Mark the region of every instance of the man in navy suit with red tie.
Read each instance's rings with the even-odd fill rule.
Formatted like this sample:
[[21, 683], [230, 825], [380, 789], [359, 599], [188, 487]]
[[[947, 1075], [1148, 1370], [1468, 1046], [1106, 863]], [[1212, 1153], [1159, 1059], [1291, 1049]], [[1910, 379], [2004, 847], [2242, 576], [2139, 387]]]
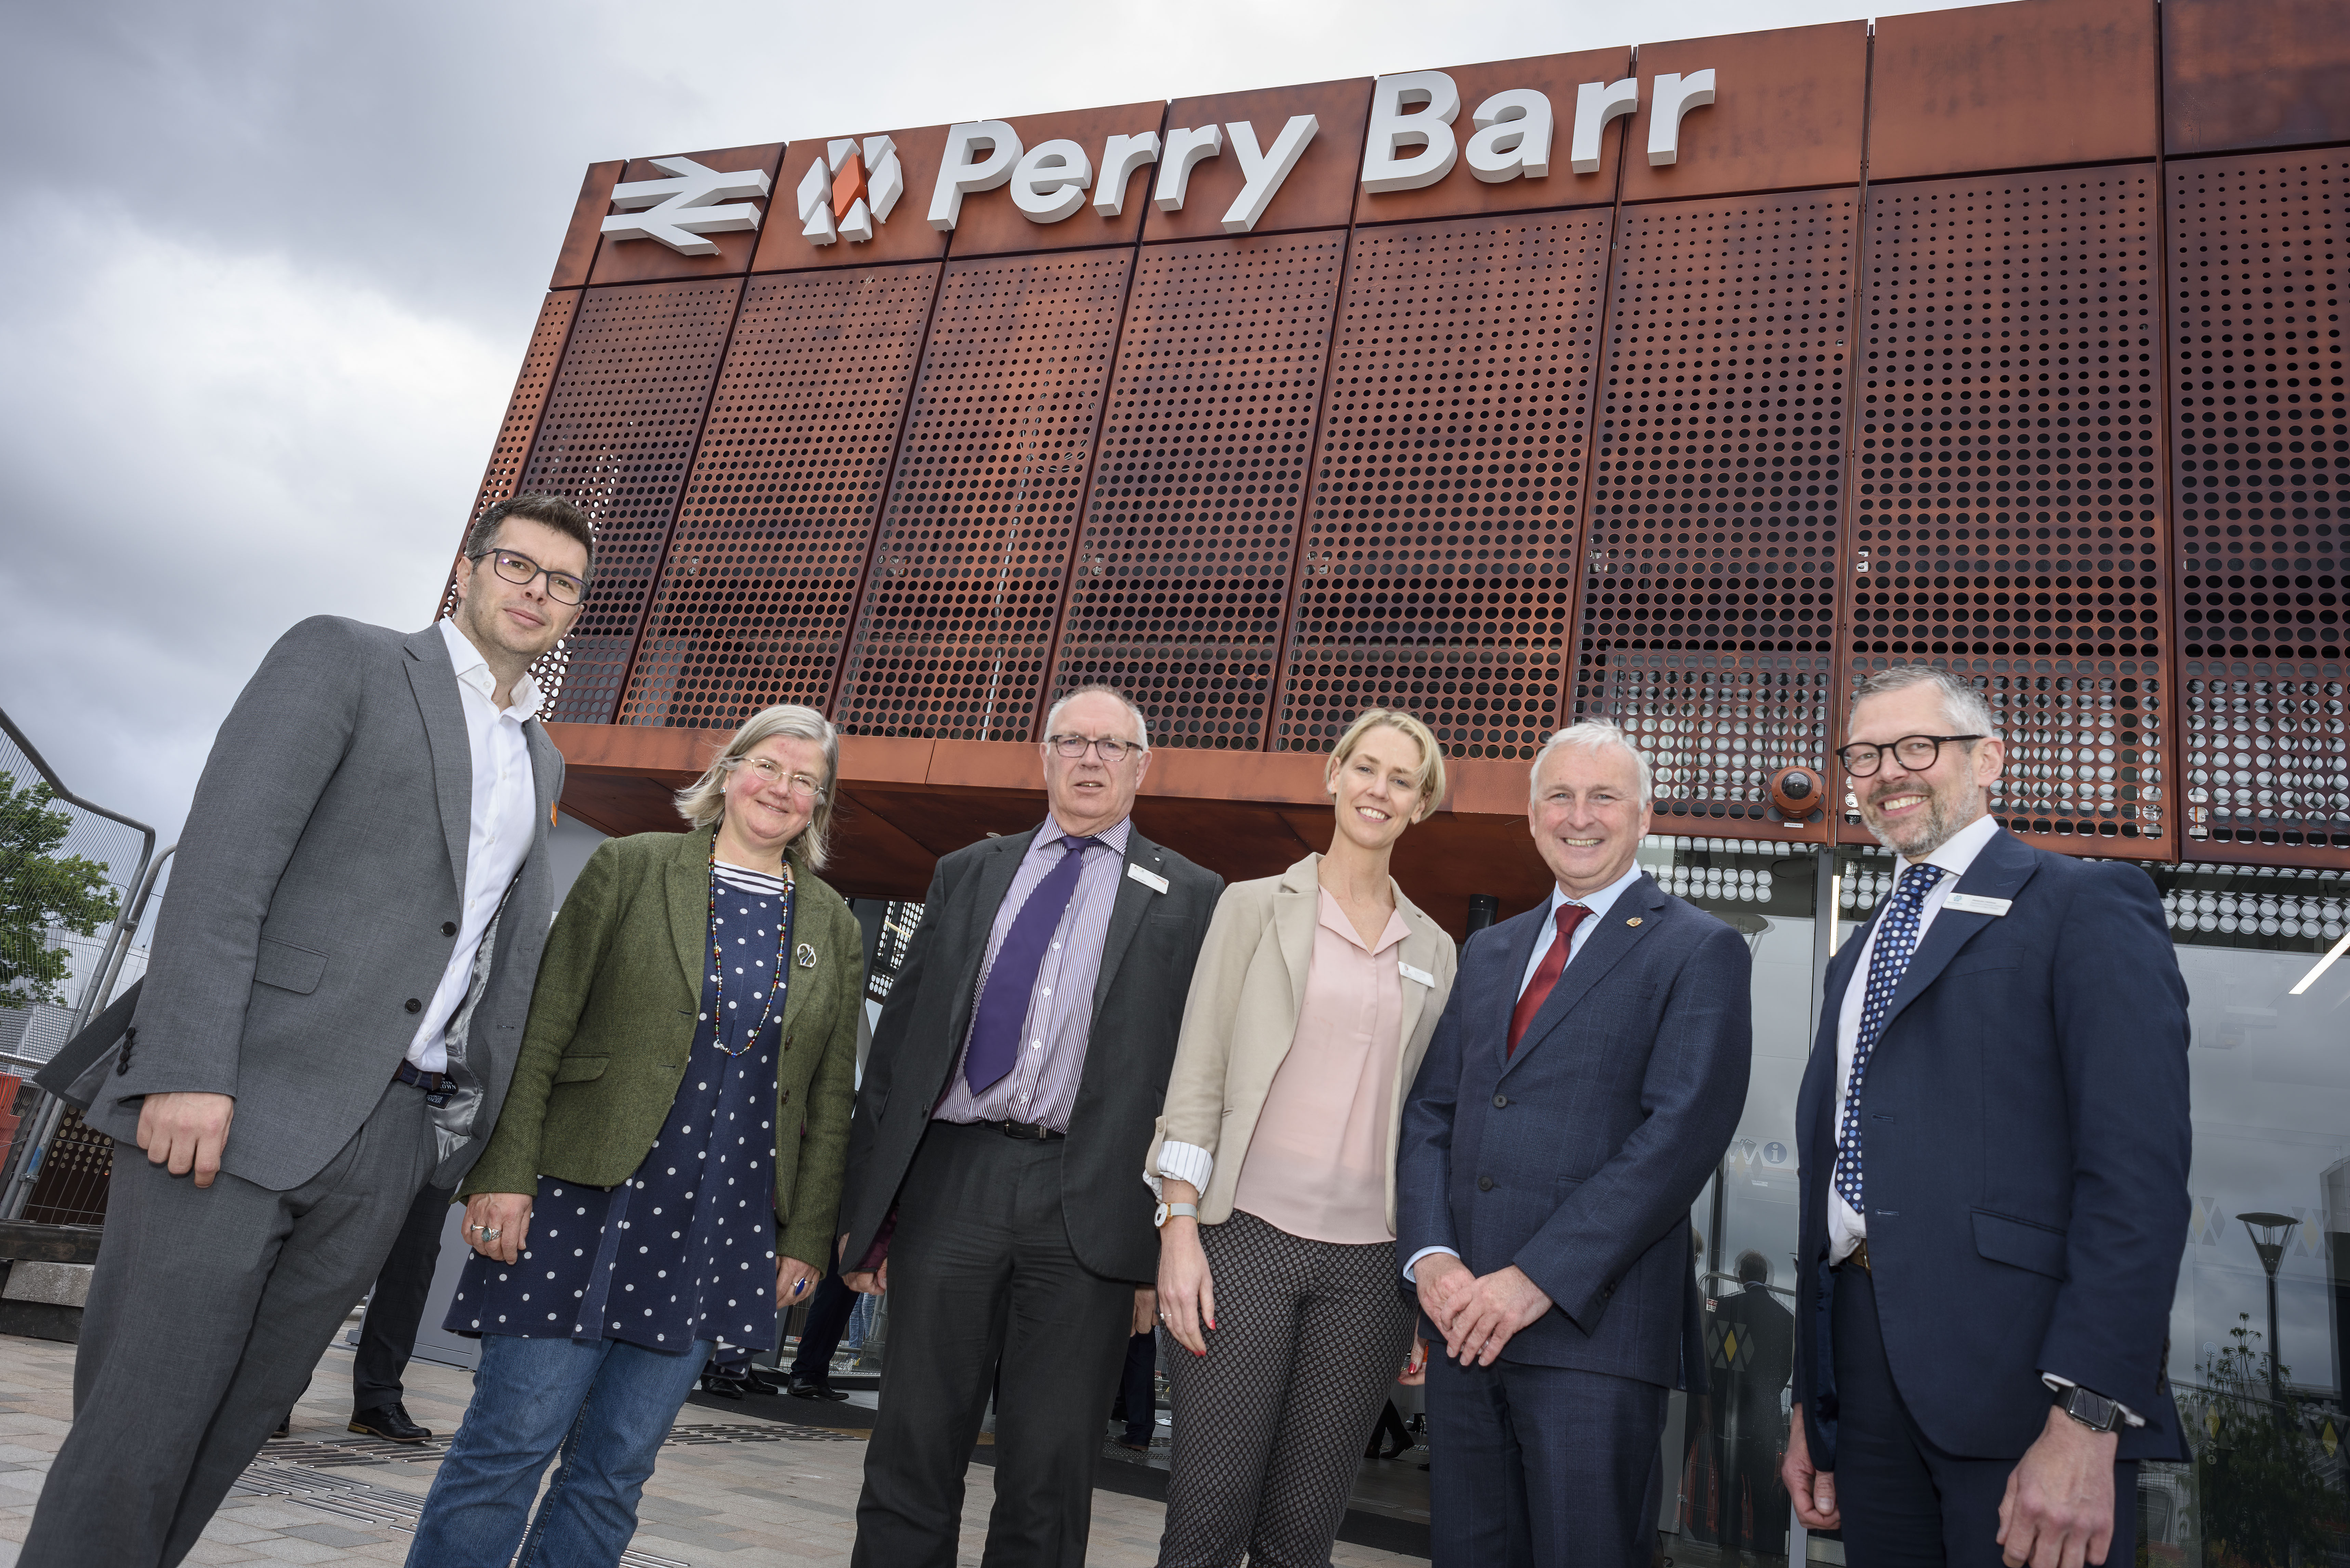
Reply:
[[1614, 723], [1590, 719], [1554, 734], [1534, 762], [1529, 829], [1557, 885], [1543, 906], [1473, 936], [1404, 1113], [1397, 1186], [1399, 1260], [1445, 1354], [1431, 1357], [1426, 1382], [1431, 1451], [1431, 1533], [1435, 1568], [1607, 1563], [1647, 1568], [1655, 1543], [1663, 1479], [1659, 1455], [1670, 1389], [1703, 1386], [1702, 1355], [1690, 1356], [1698, 1314], [1687, 1215], [1733, 1134], [1745, 1100], [1751, 1052], [1749, 949], [1733, 929], [1662, 891], [1635, 859], [1649, 821], [1650, 767]]
[[1840, 1528], [1854, 1563], [2058, 1567], [2132, 1563], [2137, 1463], [2187, 1458], [2165, 1368], [2170, 1313], [2187, 1231], [2189, 1129], [2187, 997], [2153, 882], [2136, 867], [2041, 852], [2006, 833], [1987, 812], [2006, 756], [1982, 693], [1948, 670], [1915, 665], [1881, 671], [1856, 690], [1842, 759], [1866, 826], [1905, 863], [1893, 894], [1829, 965], [1819, 1033], [1796, 1106], [1802, 1187], [1795, 1405], [1782, 1475], [1807, 1528]]

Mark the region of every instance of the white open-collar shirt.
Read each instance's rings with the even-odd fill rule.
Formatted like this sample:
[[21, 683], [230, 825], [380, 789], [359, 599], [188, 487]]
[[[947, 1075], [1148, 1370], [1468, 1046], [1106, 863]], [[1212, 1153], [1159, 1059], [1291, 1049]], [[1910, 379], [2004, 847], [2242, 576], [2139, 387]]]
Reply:
[[420, 1071], [439, 1073], [448, 1068], [444, 1033], [466, 994], [478, 949], [534, 839], [536, 800], [535, 774], [524, 726], [539, 711], [543, 694], [526, 672], [512, 685], [509, 706], [500, 710], [494, 702], [495, 680], [483, 655], [450, 618], [438, 623], [454, 668], [469, 743], [472, 780], [469, 829], [459, 929], [447, 964], [405, 1056]]

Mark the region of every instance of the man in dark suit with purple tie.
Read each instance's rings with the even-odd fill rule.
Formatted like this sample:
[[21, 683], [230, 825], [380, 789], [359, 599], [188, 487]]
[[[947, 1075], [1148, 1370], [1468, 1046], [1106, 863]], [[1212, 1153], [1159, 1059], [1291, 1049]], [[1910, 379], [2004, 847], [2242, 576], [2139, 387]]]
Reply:
[[1746, 1096], [1751, 1052], [1749, 949], [1733, 929], [1664, 892], [1636, 861], [1649, 819], [1649, 766], [1613, 722], [1589, 719], [1555, 735], [1534, 759], [1529, 827], [1557, 887], [1539, 908], [1473, 936], [1404, 1113], [1397, 1188], [1399, 1264], [1417, 1288], [1426, 1325], [1446, 1342], [1426, 1375], [1431, 1453], [1431, 1533], [1436, 1568], [1526, 1568], [1570, 1563], [1645, 1568], [1651, 1559], [1663, 1482], [1659, 1454], [1670, 1389], [1705, 1386], [1687, 1215], [1734, 1132]]
[[1222, 880], [1143, 836], [1128, 817], [1149, 760], [1143, 717], [1122, 694], [1091, 687], [1066, 696], [1050, 711], [1041, 748], [1050, 815], [1036, 831], [980, 842], [941, 858], [918, 928], [876, 1027], [854, 1116], [841, 1218], [844, 1279], [855, 1289], [890, 1293], [889, 1342], [852, 1560], [857, 1568], [950, 1568], [956, 1562], [965, 1474], [993, 1389], [995, 1486], [983, 1562], [992, 1568], [1081, 1568], [1104, 1423], [1129, 1337], [1151, 1323], [1159, 1247], [1149, 1188], [1134, 1179], [1165, 1092], [1192, 970]]

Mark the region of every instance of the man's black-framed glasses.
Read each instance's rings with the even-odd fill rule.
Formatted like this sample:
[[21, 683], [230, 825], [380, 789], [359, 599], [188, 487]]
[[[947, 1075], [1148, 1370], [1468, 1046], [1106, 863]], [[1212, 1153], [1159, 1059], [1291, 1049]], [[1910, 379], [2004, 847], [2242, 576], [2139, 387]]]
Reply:
[[1851, 743], [1838, 749], [1836, 754], [1848, 776], [1869, 777], [1879, 772], [1887, 751], [1904, 770], [1917, 774], [1931, 767], [1938, 759], [1940, 745], [1951, 742], [1973, 742], [1985, 738], [1981, 733], [1948, 735], [1912, 735], [1900, 738], [1886, 747], [1869, 743]]
[[476, 555], [470, 558], [477, 560], [486, 554], [492, 560], [494, 570], [503, 579], [519, 586], [528, 586], [543, 575], [546, 578], [548, 597], [560, 604], [577, 605], [584, 598], [587, 584], [580, 576], [543, 567], [530, 557], [516, 551], [501, 548]]
[[1090, 749], [1105, 762], [1114, 764], [1121, 761], [1130, 753], [1138, 753], [1146, 749], [1138, 743], [1110, 737], [1090, 738], [1071, 732], [1045, 736], [1045, 742], [1061, 757], [1071, 759], [1083, 758]]

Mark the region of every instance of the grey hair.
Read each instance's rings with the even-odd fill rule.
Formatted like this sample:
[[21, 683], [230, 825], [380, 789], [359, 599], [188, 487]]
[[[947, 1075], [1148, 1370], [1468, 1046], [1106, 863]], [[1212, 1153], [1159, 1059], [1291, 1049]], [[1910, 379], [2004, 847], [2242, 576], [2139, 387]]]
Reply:
[[1043, 733], [1047, 736], [1055, 732], [1065, 710], [1074, 701], [1088, 695], [1103, 695], [1114, 699], [1126, 708], [1133, 722], [1137, 744], [1146, 753], [1149, 748], [1147, 722], [1139, 708], [1121, 691], [1104, 684], [1089, 684], [1066, 692], [1048, 710]]
[[1946, 721], [1957, 732], [1971, 732], [1996, 739], [2001, 732], [1983, 692], [1965, 677], [1938, 667], [1921, 664], [1897, 665], [1870, 676], [1855, 685], [1851, 694], [1851, 707], [1856, 709], [1863, 699], [1929, 685], [1939, 689]]
[[1534, 757], [1529, 774], [1529, 804], [1537, 798], [1541, 768], [1554, 751], [1563, 748], [1595, 750], [1608, 746], [1619, 747], [1631, 756], [1638, 769], [1639, 803], [1646, 807], [1653, 803], [1653, 772], [1650, 762], [1617, 724], [1605, 717], [1584, 719], [1550, 735]]
[[812, 871], [821, 871], [827, 863], [837, 794], [839, 750], [837, 732], [820, 712], [803, 705], [785, 704], [766, 708], [745, 722], [695, 783], [675, 793], [679, 814], [697, 829], [715, 825], [723, 815], [725, 779], [756, 746], [777, 736], [820, 743], [824, 758], [823, 793], [808, 824], [785, 849], [788, 856]]

